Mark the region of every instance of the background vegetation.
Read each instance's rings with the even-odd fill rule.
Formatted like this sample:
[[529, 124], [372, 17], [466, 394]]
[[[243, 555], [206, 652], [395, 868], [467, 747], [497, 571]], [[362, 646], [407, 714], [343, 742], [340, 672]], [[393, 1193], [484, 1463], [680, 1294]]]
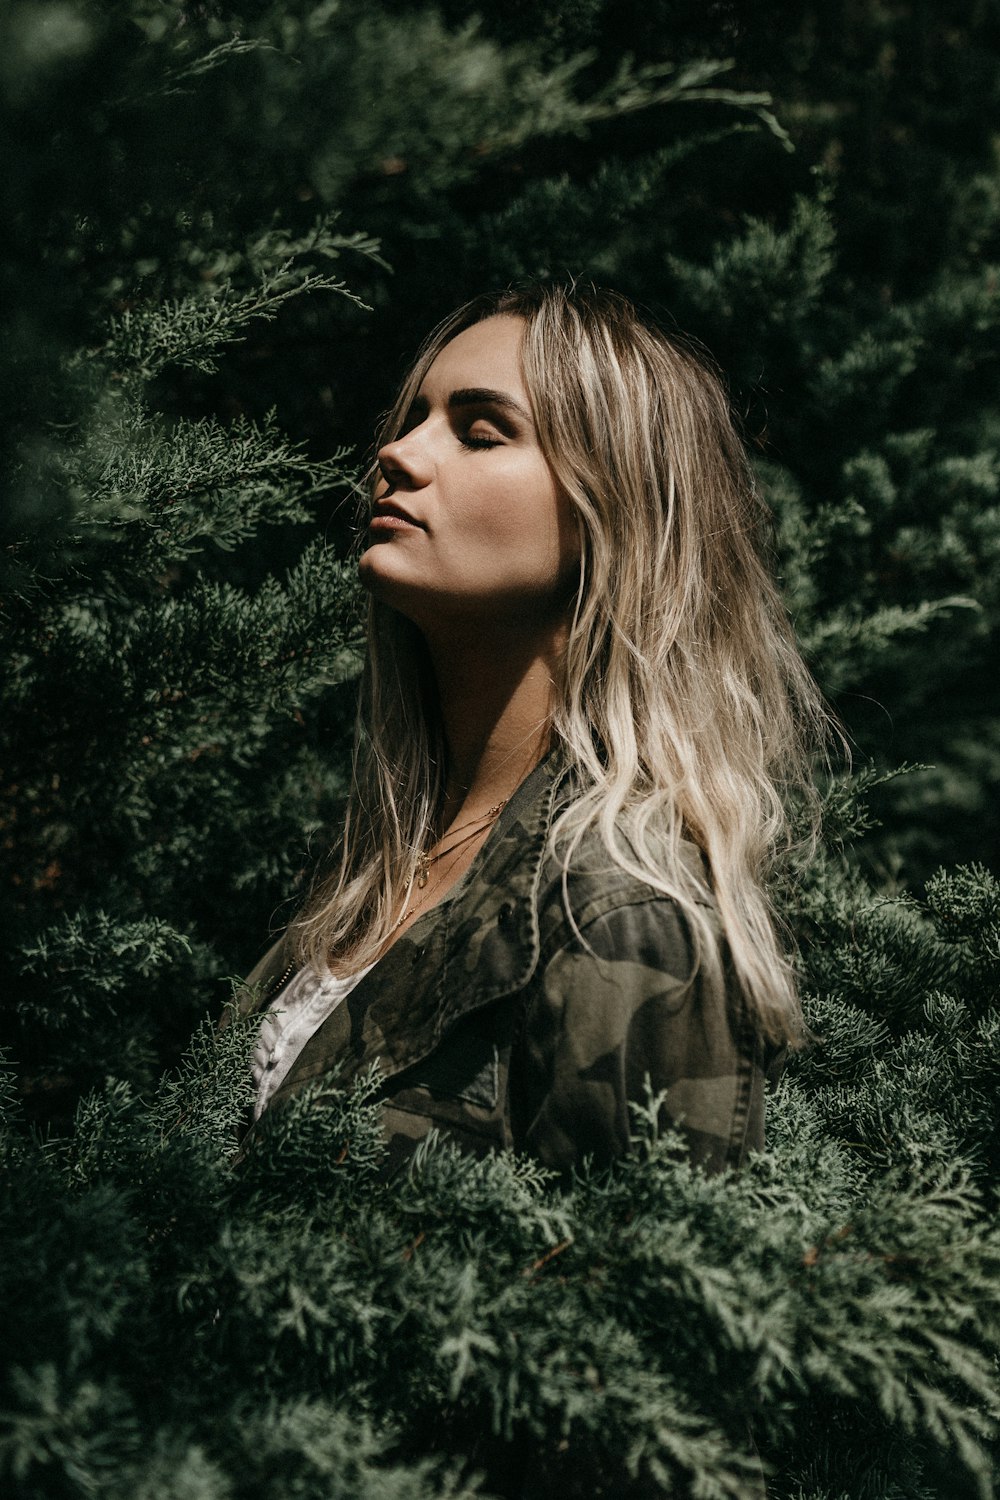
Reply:
[[[998, 305], [1000, 7], [994, 2], [804, 4], [596, 0], [496, 7], [291, 0], [283, 6], [18, 0], [0, 18], [4, 161], [2, 626], [6, 661], [0, 729], [0, 976], [12, 1062], [5, 1198], [5, 1305], [13, 1311], [0, 1405], [0, 1473], [14, 1495], [345, 1495], [754, 1493], [749, 1410], [775, 1496], [943, 1496], [989, 1489], [996, 1382], [1000, 892], [996, 880], [1000, 767]], [[823, 1042], [791, 1069], [772, 1111], [771, 1149], [738, 1184], [706, 1185], [654, 1143], [608, 1178], [558, 1186], [509, 1161], [474, 1168], [434, 1151], [407, 1183], [383, 1184], [366, 1101], [303, 1110], [234, 1173], [228, 1131], [244, 1090], [242, 1057], [199, 1042], [179, 1081], [158, 1082], [288, 910], [343, 791], [361, 623], [349, 550], [353, 484], [379, 414], [426, 328], [464, 296], [517, 277], [570, 273], [613, 284], [702, 341], [721, 364], [776, 518], [779, 569], [804, 650], [853, 737], [861, 787], [831, 787], [827, 850], [809, 869], [786, 872], [784, 902], [801, 940], [809, 1016]]]

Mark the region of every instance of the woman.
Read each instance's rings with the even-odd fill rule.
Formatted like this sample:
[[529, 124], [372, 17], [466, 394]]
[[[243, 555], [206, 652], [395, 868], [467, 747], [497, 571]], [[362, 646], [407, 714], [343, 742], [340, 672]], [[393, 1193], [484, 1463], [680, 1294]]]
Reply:
[[316, 885], [302, 912], [249, 978], [246, 1002], [267, 1010], [254, 1059], [258, 1116], [327, 1074], [341, 1085], [377, 1060], [391, 1164], [401, 1162], [431, 1126], [476, 1153], [509, 1146], [565, 1170], [589, 1155], [601, 1163], [628, 1149], [632, 1104], [651, 1086], [685, 1137], [691, 1157], [713, 1170], [736, 1165], [763, 1140], [763, 1088], [770, 1063], [802, 1030], [792, 971], [781, 951], [763, 881], [787, 829], [783, 798], [808, 784], [808, 750], [822, 732], [824, 715], [760, 552], [766, 521], [719, 382], [682, 344], [650, 326], [624, 298], [601, 289], [544, 285], [476, 299], [440, 324], [423, 347], [381, 434], [359, 570], [372, 601], [352, 787], [338, 870]]

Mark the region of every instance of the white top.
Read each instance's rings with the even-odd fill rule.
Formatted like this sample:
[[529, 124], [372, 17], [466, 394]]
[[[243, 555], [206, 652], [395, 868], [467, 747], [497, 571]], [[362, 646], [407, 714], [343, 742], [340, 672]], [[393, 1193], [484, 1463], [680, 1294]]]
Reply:
[[259, 1119], [270, 1099], [286, 1076], [308, 1040], [374, 965], [370, 965], [352, 975], [339, 978], [328, 972], [320, 976], [309, 966], [302, 967], [292, 978], [280, 996], [278, 1008], [269, 1009], [262, 1022], [251, 1061], [252, 1074], [258, 1090], [254, 1110], [254, 1121]]

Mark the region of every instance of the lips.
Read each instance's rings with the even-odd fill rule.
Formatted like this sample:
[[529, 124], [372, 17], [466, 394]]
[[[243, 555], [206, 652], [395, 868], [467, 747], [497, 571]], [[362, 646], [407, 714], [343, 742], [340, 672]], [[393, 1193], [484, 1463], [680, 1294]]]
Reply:
[[420, 529], [425, 529], [422, 523], [417, 520], [403, 508], [394, 502], [382, 499], [375, 504], [370, 525], [375, 526], [380, 523], [386, 526], [408, 525]]

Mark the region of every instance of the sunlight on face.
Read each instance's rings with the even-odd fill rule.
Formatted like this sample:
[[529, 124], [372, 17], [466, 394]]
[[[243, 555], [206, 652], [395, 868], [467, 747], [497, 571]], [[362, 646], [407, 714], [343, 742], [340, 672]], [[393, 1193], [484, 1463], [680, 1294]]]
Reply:
[[521, 369], [520, 346], [524, 325], [519, 316], [493, 316], [461, 332], [440, 352], [429, 369], [398, 438], [379, 451], [382, 476], [375, 494], [374, 515], [358, 570], [365, 587], [427, 631], [463, 620], [487, 627], [537, 629], [562, 615], [580, 558], [578, 530], [570, 501], [560, 490], [538, 443]]

